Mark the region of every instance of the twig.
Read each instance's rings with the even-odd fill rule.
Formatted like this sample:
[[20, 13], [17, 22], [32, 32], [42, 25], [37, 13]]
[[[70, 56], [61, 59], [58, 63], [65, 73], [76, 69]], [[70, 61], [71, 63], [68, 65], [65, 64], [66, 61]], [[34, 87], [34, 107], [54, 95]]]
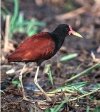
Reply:
[[89, 68], [78, 74], [69, 79], [64, 82], [64, 84], [76, 79], [77, 78], [83, 75], [85, 75], [85, 74], [93, 69], [100, 67], [100, 63], [98, 63], [93, 66]]
[[83, 7], [79, 8], [75, 10], [64, 14], [58, 15], [55, 17], [57, 20], [64, 20], [76, 17], [81, 14], [85, 13], [87, 11], [86, 8], [87, 7]]
[[77, 100], [90, 95], [94, 93], [99, 91], [100, 89], [95, 89], [97, 90], [94, 90], [90, 92], [80, 96], [72, 99], [68, 100], [68, 102]]
[[5, 32], [4, 45], [4, 52], [7, 52], [8, 48], [8, 43], [9, 31], [10, 27], [9, 29], [10, 23], [10, 15], [7, 15], [6, 18], [6, 23]]

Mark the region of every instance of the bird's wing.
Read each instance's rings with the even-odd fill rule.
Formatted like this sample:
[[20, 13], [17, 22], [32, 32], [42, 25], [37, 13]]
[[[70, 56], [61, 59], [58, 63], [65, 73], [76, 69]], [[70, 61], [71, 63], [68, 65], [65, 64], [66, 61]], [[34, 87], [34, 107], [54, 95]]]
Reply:
[[48, 59], [53, 55], [55, 47], [55, 43], [49, 33], [45, 32], [38, 34], [26, 39], [26, 40], [23, 41], [15, 51], [16, 52], [13, 52], [9, 57], [8, 55], [8, 60], [11, 61], [36, 61], [44, 59], [44, 60], [47, 59]]

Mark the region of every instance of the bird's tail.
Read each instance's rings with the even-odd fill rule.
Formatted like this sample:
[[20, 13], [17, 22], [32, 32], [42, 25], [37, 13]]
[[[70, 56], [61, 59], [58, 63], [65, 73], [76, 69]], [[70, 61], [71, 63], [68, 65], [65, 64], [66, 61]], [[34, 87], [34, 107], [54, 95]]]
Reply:
[[10, 62], [17, 62], [21, 60], [21, 58], [18, 54], [14, 53], [11, 54], [6, 56], [6, 57], [9, 63]]

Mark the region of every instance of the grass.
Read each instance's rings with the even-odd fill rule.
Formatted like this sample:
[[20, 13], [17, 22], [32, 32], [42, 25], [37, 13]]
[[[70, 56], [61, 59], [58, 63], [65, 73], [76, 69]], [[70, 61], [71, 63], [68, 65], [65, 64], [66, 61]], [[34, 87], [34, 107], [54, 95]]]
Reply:
[[77, 57], [79, 55], [76, 53], [72, 53], [68, 55], [66, 55], [60, 58], [61, 63], [62, 62], [65, 62], [73, 59]]
[[[48, 92], [48, 96], [50, 94], [54, 94], [52, 95], [59, 93], [59, 92], [67, 94], [66, 93], [68, 94], [66, 96], [65, 94], [65, 99], [67, 98], [67, 100], [66, 100], [62, 99], [64, 100], [58, 105], [58, 104], [51, 108], [45, 110], [47, 111], [44, 112], [53, 112], [57, 111], [55, 112], [60, 112], [60, 109], [63, 108], [64, 108], [64, 103], [72, 102], [80, 99], [86, 99], [84, 98], [88, 96], [93, 102], [94, 98], [90, 96], [93, 96], [91, 95], [100, 91], [100, 83], [92, 84], [91, 84], [88, 82], [70, 82], [80, 77], [90, 73], [91, 71], [97, 69], [95, 68], [100, 68], [100, 63], [98, 63], [96, 64], [80, 73], [74, 76], [65, 82], [69, 82], [69, 85], [68, 83], [64, 86], [58, 88], [50, 92]], [[97, 106], [94, 110], [94, 112], [98, 112], [100, 111], [100, 107]], [[86, 112], [90, 112], [90, 108], [87, 104], [86, 107]], [[90, 86], [89, 85], [91, 85], [91, 86], [92, 87], [87, 90], [83, 89]], [[73, 94], [76, 94], [77, 92], [77, 95], [73, 97]]]
[[2, 6], [1, 9], [1, 16], [5, 22], [5, 20], [7, 15], [10, 15], [11, 16], [10, 23], [10, 27], [9, 25], [10, 31], [9, 33], [11, 38], [13, 38], [13, 34], [18, 33], [24, 33], [28, 35], [29, 36], [31, 36], [37, 33], [40, 26], [41, 27], [45, 26], [45, 23], [43, 22], [38, 21], [38, 20], [33, 17], [32, 18], [27, 20], [27, 19], [24, 18], [24, 14], [23, 13], [19, 11], [19, 2], [21, 1], [17, 0], [12, 0], [14, 1], [7, 1], [9, 2], [13, 2], [14, 6], [13, 13], [10, 12], [7, 8], [8, 7]]
[[83, 87], [86, 86], [87, 82], [79, 82], [75, 83], [67, 84], [67, 85], [62, 87], [58, 87], [58, 88], [50, 92], [47, 93], [51, 94], [54, 94], [58, 92], [65, 92], [74, 93], [78, 91], [79, 92], [84, 93]]
[[65, 83], [67, 83], [71, 81], [76, 79], [77, 78], [89, 73], [90, 72], [94, 69], [99, 68], [100, 68], [100, 63], [96, 63], [96, 64], [89, 68], [78, 74], [69, 79], [64, 82]]
[[[59, 112], [63, 109], [65, 105], [64, 105], [65, 103], [69, 104], [71, 102], [77, 101], [76, 102], [83, 99], [86, 100], [85, 96], [86, 97], [88, 96], [91, 101], [95, 100], [94, 99], [92, 95], [95, 93], [100, 91], [100, 84], [98, 83], [92, 84], [88, 82], [84, 81], [85, 82], [74, 82], [74, 80], [85, 75], [88, 75], [89, 73], [97, 68], [100, 68], [100, 63], [96, 63], [98, 64], [95, 64], [91, 67], [90, 67], [78, 74], [74, 76], [67, 80], [69, 81], [64, 85], [65, 86], [59, 87], [56, 89], [52, 91], [47, 93], [50, 96], [55, 97], [55, 94], [59, 93], [63, 93], [65, 94], [63, 99], [53, 106], [45, 110], [45, 112]], [[45, 65], [44, 73], [48, 74], [48, 78], [52, 85], [54, 84], [53, 80], [52, 69], [51, 71], [51, 66], [52, 65], [49, 64]], [[86, 105], [86, 112], [90, 112], [91, 108], [90, 106]], [[97, 106], [94, 110], [94, 112], [99, 112], [99, 107]], [[18, 85], [18, 81], [14, 81], [12, 82], [14, 85]], [[84, 88], [89, 88], [88, 90]], [[69, 58], [69, 55], [68, 56]], [[72, 57], [71, 58], [72, 60]]]
[[[55, 94], [60, 92], [61, 93], [68, 93], [69, 96], [66, 96], [65, 94], [65, 101], [63, 98], [63, 101], [59, 102], [59, 104], [53, 106], [48, 109], [45, 110], [45, 112], [58, 112], [63, 108], [65, 103], [72, 102], [80, 99], [84, 99], [84, 97], [89, 96], [90, 100], [92, 95], [93, 94], [99, 91], [100, 91], [100, 84], [98, 83], [94, 84], [87, 92], [84, 88], [92, 84], [88, 83], [89, 82], [74, 82], [74, 80], [81, 77], [85, 75], [88, 75], [89, 73], [97, 68], [100, 68], [100, 63], [97, 63], [90, 67], [78, 74], [65, 81], [66, 85], [65, 85], [54, 90], [50, 92], [47, 93], [50, 94]], [[45, 26], [45, 23], [39, 21], [33, 17], [29, 20], [28, 20], [24, 18], [24, 14], [21, 12], [19, 12], [19, 0], [13, 0], [14, 6], [14, 10], [13, 15], [6, 7], [2, 7], [1, 11], [1, 15], [4, 21], [5, 21], [7, 15], [9, 15], [11, 16], [10, 23], [10, 37], [14, 38], [13, 37], [13, 34], [18, 32], [22, 33], [26, 33], [29, 37], [30, 36], [37, 33], [39, 28]], [[45, 69], [44, 73], [48, 74], [48, 78], [52, 86], [54, 84], [52, 71], [51, 69], [51, 65], [49, 64], [45, 66]], [[64, 62], [75, 59], [78, 55], [77, 53], [73, 53], [73, 54], [66, 55], [61, 58], [60, 61], [60, 62]], [[19, 81], [14, 81], [16, 80], [12, 81], [13, 85], [17, 85], [19, 88]], [[100, 111], [100, 107], [98, 105], [94, 110], [94, 112], [98, 112]], [[90, 112], [90, 108], [87, 104], [86, 107], [86, 112]], [[78, 95], [73, 97], [72, 95], [78, 93], [76, 94]], [[92, 100], [94, 100], [93, 98]]]
[[53, 81], [53, 76], [51, 68], [51, 64], [46, 64], [48, 65], [45, 65], [44, 73], [48, 75], [48, 78], [52, 86], [53, 86], [54, 82]]
[[56, 105], [53, 107], [45, 110], [45, 112], [59, 112], [62, 107], [63, 107], [66, 102], [66, 100], [62, 101], [59, 105]]

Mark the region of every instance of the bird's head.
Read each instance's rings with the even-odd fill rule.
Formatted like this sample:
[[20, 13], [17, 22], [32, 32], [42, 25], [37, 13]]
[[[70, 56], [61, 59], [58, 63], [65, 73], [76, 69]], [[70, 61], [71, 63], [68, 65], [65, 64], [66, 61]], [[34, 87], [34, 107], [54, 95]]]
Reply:
[[56, 34], [60, 35], [64, 37], [70, 35], [71, 35], [82, 38], [82, 36], [80, 34], [73, 30], [71, 26], [66, 24], [61, 24], [57, 26], [57, 27], [53, 32]]

